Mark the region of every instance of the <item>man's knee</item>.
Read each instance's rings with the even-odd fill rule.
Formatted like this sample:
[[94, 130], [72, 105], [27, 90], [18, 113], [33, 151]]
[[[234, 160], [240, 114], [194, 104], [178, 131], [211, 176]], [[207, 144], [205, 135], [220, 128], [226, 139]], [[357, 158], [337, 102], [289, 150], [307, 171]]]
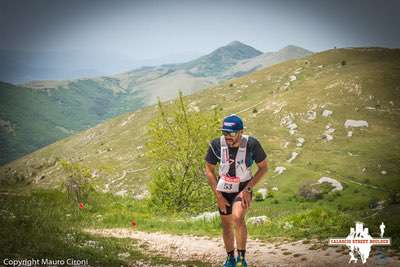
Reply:
[[245, 226], [245, 221], [243, 216], [235, 215], [233, 215], [232, 218], [233, 223], [235, 227], [238, 227]]
[[231, 215], [224, 215], [226, 216], [221, 216], [221, 223], [224, 230], [228, 230], [232, 228], [233, 224], [232, 217]]

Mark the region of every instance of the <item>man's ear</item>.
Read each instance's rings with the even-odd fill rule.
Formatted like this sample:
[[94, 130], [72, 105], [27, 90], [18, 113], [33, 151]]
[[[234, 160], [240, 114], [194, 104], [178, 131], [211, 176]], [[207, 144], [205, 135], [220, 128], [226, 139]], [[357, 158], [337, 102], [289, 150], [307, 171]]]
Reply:
[[239, 133], [238, 138], [242, 136], [243, 134], [243, 130], [241, 130], [239, 131], [240, 135]]

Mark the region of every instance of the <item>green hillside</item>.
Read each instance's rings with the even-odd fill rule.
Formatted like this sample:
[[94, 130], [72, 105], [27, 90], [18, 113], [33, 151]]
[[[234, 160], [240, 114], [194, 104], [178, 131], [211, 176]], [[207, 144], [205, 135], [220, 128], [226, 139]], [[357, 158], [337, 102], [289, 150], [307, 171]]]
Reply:
[[[288, 47], [276, 52], [268, 53], [268, 57], [257, 57], [262, 53], [251, 47], [236, 41], [215, 50], [207, 55], [186, 63], [148, 67], [144, 67], [127, 72], [109, 76], [60, 81], [33, 81], [23, 85], [22, 87], [0, 82], [0, 100], [0, 165], [11, 161], [72, 134], [92, 127], [105, 120], [126, 112], [134, 111], [145, 106], [156, 103], [158, 96], [163, 100], [173, 99], [179, 90], [188, 95], [199, 90], [216, 84], [221, 81], [233, 76], [242, 76], [258, 68], [252, 65], [262, 66], [274, 64], [288, 59], [304, 56], [306, 50], [294, 47]], [[239, 64], [246, 60], [246, 68]], [[257, 63], [252, 63], [252, 57]]]
[[[356, 220], [360, 220], [370, 227], [370, 233], [376, 237], [379, 232], [378, 225], [383, 221], [387, 227], [385, 235], [392, 237], [394, 249], [399, 247], [400, 173], [400, 118], [400, 49], [368, 48], [331, 49], [305, 58], [288, 61], [185, 97], [190, 112], [206, 112], [218, 107], [224, 115], [235, 113], [243, 117], [247, 133], [257, 137], [268, 154], [270, 171], [258, 186], [267, 188], [270, 194], [266, 200], [254, 203], [247, 216], [267, 216], [271, 221], [263, 225], [249, 225], [249, 232], [253, 238], [323, 238], [345, 235]], [[97, 196], [86, 217], [77, 215], [70, 220], [72, 226], [82, 221], [83, 227], [128, 227], [133, 215], [143, 231], [163, 231], [181, 234], [220, 235], [219, 220], [194, 222], [187, 217], [161, 216], [153, 214], [144, 206], [144, 202], [131, 199], [144, 193], [150, 178], [143, 145], [146, 141], [146, 126], [156, 112], [156, 106], [150, 106], [137, 111], [119, 115], [94, 127], [63, 139], [1, 167], [0, 172], [2, 189], [17, 192], [28, 192], [37, 188], [57, 188], [65, 177], [60, 160], [65, 159], [79, 164], [90, 169], [94, 178], [102, 182], [99, 191], [127, 196], [119, 201], [113, 196]], [[321, 196], [313, 198], [305, 195], [306, 185], [317, 182], [321, 177], [329, 177], [341, 183], [344, 190], [329, 192], [332, 188], [323, 184], [315, 188], [320, 189]], [[361, 120], [368, 123], [368, 127], [345, 127], [346, 120]], [[276, 167], [286, 167], [285, 171], [280, 174], [274, 172]], [[104, 221], [94, 220], [99, 215], [104, 216]], [[173, 102], [166, 102], [166, 112]], [[47, 196], [46, 191], [39, 191], [42, 195]], [[293, 160], [293, 152], [298, 154]]]
[[60, 88], [45, 90], [35, 90], [0, 82], [0, 118], [2, 122], [0, 126], [0, 165], [24, 155], [75, 133], [94, 126], [106, 119], [125, 112], [134, 110], [143, 106], [143, 98], [137, 93], [131, 94], [125, 93], [115, 94], [105, 86], [90, 80], [78, 80], [69, 84], [69, 89]]
[[[224, 114], [237, 113], [243, 116], [249, 133], [257, 136], [268, 152], [272, 171], [277, 166], [285, 166], [288, 170], [281, 175], [270, 179], [269, 183], [280, 185], [291, 179], [296, 184], [302, 180], [299, 176], [305, 179], [315, 179], [318, 175], [334, 176], [339, 179], [353, 180], [360, 182], [369, 180], [371, 184], [378, 186], [390, 185], [392, 189], [397, 188], [399, 144], [398, 145], [399, 117], [399, 49], [364, 48], [329, 50], [304, 59], [288, 61], [212, 88], [208, 89], [187, 97], [187, 101], [194, 110], [206, 111], [216, 107], [222, 107]], [[155, 111], [155, 105], [132, 113], [122, 114], [95, 127], [59, 141], [2, 167], [3, 177], [15, 170], [28, 181], [33, 180], [32, 173], [45, 174], [46, 178], [40, 181], [38, 185], [55, 185], [62, 177], [59, 166], [44, 167], [46, 162], [58, 158], [66, 158], [72, 161], [79, 161], [103, 174], [99, 176], [109, 182], [121, 177], [121, 188], [126, 189], [135, 188], [139, 180], [149, 180], [146, 171], [134, 171], [147, 167], [143, 158], [143, 143], [146, 139], [145, 126]], [[367, 120], [369, 128], [353, 128], [353, 137], [347, 137], [348, 131], [344, 126], [346, 119]], [[281, 125], [287, 115], [299, 126], [296, 133], [292, 136], [287, 127]], [[326, 141], [323, 136], [329, 123], [334, 130], [332, 141]], [[301, 154], [291, 163], [286, 162], [293, 150]], [[296, 146], [298, 136], [306, 139], [302, 148]], [[334, 113], [327, 118], [321, 115], [324, 109], [330, 110]], [[315, 120], [307, 119], [313, 111], [317, 112]], [[296, 80], [288, 83], [292, 75], [296, 76]], [[386, 170], [385, 176], [380, 172]], [[290, 143], [284, 148], [286, 142]], [[366, 171], [361, 172], [365, 166]]]
[[267, 52], [252, 58], [248, 59], [243, 59], [238, 62], [233, 66], [222, 73], [222, 76], [227, 79], [235, 78], [243, 76], [257, 70], [268, 67], [274, 64], [283, 62], [288, 60], [300, 58], [308, 56], [312, 54], [312, 52], [303, 48], [291, 45], [290, 45], [281, 49], [276, 52]]

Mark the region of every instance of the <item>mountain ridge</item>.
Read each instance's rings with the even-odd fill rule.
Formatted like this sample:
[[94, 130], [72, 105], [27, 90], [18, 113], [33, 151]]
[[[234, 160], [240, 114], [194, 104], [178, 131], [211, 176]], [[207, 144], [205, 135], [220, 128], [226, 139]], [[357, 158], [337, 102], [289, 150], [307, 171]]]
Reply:
[[[287, 169], [280, 179], [271, 179], [268, 185], [291, 190], [288, 186], [289, 182], [297, 186], [305, 179], [317, 178], [321, 176], [331, 176], [344, 183], [364, 183], [368, 180], [369, 184], [379, 187], [390, 186], [400, 191], [400, 185], [397, 177], [400, 173], [396, 163], [399, 158], [400, 147], [398, 142], [400, 109], [400, 88], [398, 84], [400, 77], [398, 66], [400, 59], [400, 50], [363, 48], [330, 50], [318, 53], [303, 59], [295, 59], [278, 64], [185, 97], [191, 112], [206, 112], [216, 108], [223, 109], [223, 115], [236, 113], [242, 116], [247, 127], [246, 132], [257, 137], [268, 152], [271, 172], [275, 167], [283, 166]], [[62, 168], [57, 163], [57, 159], [65, 158], [73, 162], [78, 162], [92, 169], [109, 188], [113, 192], [123, 191], [132, 194], [139, 192], [150, 178], [146, 170], [146, 160], [144, 156], [143, 143], [146, 139], [146, 125], [156, 111], [156, 106], [148, 106], [137, 111], [125, 113], [103, 122], [94, 127], [70, 136], [12, 162], [0, 167], [1, 176], [13, 179], [12, 173], [19, 175], [25, 184], [47, 187], [56, 186], [63, 176]], [[347, 128], [343, 125], [347, 119], [368, 120], [369, 128]], [[165, 110], [169, 110], [170, 102], [166, 102]], [[325, 137], [329, 134], [333, 139], [329, 140]], [[374, 79], [367, 78], [374, 74]], [[391, 150], [385, 149], [390, 144]], [[349, 138], [349, 130], [353, 134]], [[368, 165], [367, 171], [362, 170]]]
[[[232, 42], [228, 45], [216, 49], [207, 56], [199, 59], [194, 65], [176, 64], [141, 68], [111, 76], [104, 76], [63, 81], [32, 81], [29, 88], [8, 84], [0, 84], [0, 89], [3, 93], [0, 103], [0, 122], [4, 124], [0, 143], [1, 153], [0, 164], [7, 162], [62, 138], [93, 126], [107, 119], [122, 113], [135, 110], [156, 103], [157, 99], [165, 100], [174, 99], [179, 89], [186, 95], [219, 83], [232, 77], [238, 77], [267, 65], [288, 59], [288, 57], [275, 57], [260, 58], [263, 54], [259, 51], [239, 42]], [[250, 61], [256, 59], [261, 62], [249, 69], [236, 65], [244, 60]], [[24, 119], [35, 115], [36, 120]], [[217, 60], [211, 60], [215, 54], [219, 55]], [[194, 67], [198, 67], [196, 73], [192, 73]], [[221, 55], [229, 55], [224, 59], [219, 56]], [[291, 55], [292, 58], [305, 55]], [[234, 58], [246, 58], [241, 61]], [[50, 108], [45, 110], [46, 105]]]
[[[168, 64], [169, 63], [153, 66], [144, 66], [127, 71], [111, 75], [104, 75], [96, 77], [85, 77], [66, 81], [71, 81], [85, 79], [95, 79], [101, 77], [117, 77], [122, 76], [127, 73], [133, 73], [137, 71], [144, 71], [153, 70], [159, 68], [166, 68], [174, 70], [181, 69], [187, 69], [187, 65], [193, 65], [193, 62], [198, 62], [204, 60], [204, 58], [208, 59], [214, 55], [219, 54], [223, 51], [235, 49], [241, 50], [245, 50], [249, 51], [247, 55], [243, 59], [248, 59], [263, 54], [262, 52], [254, 48], [239, 41], [233, 41], [228, 44], [215, 49], [209, 53], [196, 59], [186, 62], [182, 63]], [[32, 83], [44, 82], [48, 81], [53, 82], [61, 81], [59, 80], [38, 80], [25, 83], [17, 85], [21, 86], [36, 89], [44, 89], [43, 86], [36, 86]], [[297, 48], [303, 49], [300, 47], [292, 45], [288, 45], [283, 48], [278, 50], [277, 53], [285, 49], [288, 50], [292, 48], [299, 49]], [[310, 55], [312, 52], [305, 49], [303, 50], [308, 51]], [[268, 53], [276, 53], [274, 52], [265, 52]]]

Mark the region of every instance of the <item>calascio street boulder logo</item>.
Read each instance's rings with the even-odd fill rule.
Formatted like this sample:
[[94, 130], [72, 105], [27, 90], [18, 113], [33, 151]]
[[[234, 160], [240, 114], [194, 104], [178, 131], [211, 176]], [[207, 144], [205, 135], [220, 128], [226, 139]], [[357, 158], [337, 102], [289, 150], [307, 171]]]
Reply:
[[359, 258], [363, 264], [366, 262], [370, 254], [371, 248], [373, 246], [391, 246], [391, 238], [383, 238], [385, 227], [383, 221], [379, 227], [380, 231], [380, 238], [373, 238], [369, 233], [369, 228], [364, 228], [364, 224], [361, 222], [356, 222], [355, 228], [353, 227], [350, 228], [350, 232], [348, 236], [343, 238], [329, 238], [329, 245], [335, 246], [339, 246], [346, 245], [349, 249], [349, 257], [350, 255], [349, 263], [357, 263]]

